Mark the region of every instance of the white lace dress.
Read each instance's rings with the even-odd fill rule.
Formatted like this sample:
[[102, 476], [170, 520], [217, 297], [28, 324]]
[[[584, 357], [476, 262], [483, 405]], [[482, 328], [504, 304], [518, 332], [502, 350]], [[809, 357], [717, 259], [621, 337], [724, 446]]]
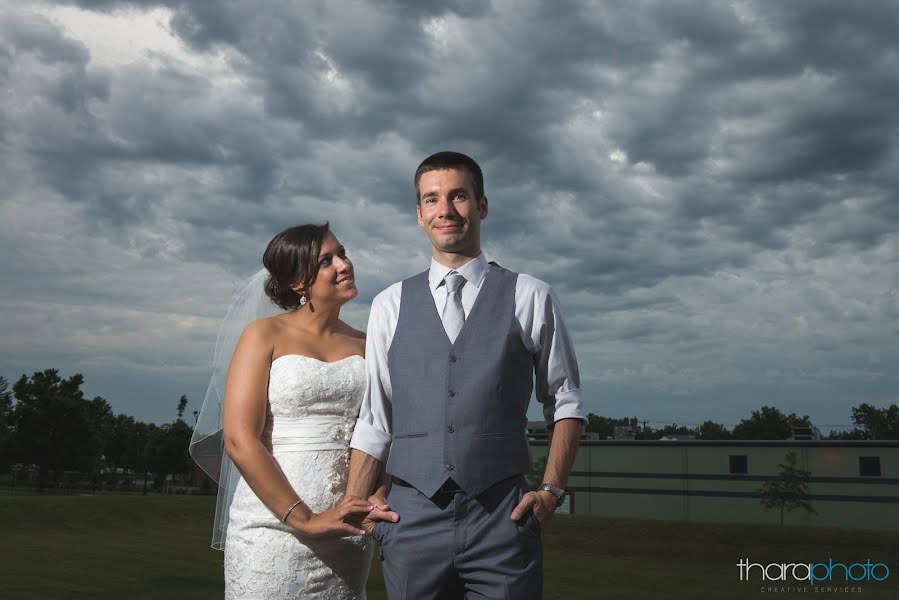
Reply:
[[[271, 364], [269, 387], [269, 410], [263, 439], [293, 487], [313, 512], [320, 512], [332, 507], [340, 500], [345, 489], [348, 466], [348, 446], [362, 397], [365, 381], [364, 358], [355, 355], [330, 364], [300, 355], [284, 355]], [[265, 507], [242, 478], [238, 484], [230, 510], [224, 558], [226, 600], [252, 600], [322, 599], [337, 600], [364, 599], [371, 556], [371, 543], [364, 537], [302, 538]]]

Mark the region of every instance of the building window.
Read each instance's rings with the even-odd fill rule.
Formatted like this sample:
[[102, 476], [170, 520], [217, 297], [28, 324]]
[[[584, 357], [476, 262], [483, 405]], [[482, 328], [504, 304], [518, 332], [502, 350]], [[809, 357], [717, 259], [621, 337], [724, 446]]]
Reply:
[[861, 476], [870, 476], [879, 477], [881, 474], [880, 456], [869, 456], [867, 457], [863, 456], [859, 458], [859, 472]]
[[748, 459], [747, 455], [729, 455], [729, 472], [732, 474], [748, 474]]

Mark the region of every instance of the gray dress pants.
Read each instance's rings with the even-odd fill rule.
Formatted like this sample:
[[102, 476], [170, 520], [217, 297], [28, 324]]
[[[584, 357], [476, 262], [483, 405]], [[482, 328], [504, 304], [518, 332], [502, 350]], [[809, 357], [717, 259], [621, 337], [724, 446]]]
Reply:
[[493, 485], [475, 498], [463, 492], [439, 492], [429, 499], [408, 484], [394, 483], [388, 498], [389, 505], [401, 516], [398, 523], [378, 522], [374, 530], [374, 537], [380, 546], [383, 572], [389, 600], [418, 599], [498, 599], [525, 600], [542, 598], [542, 551], [539, 522], [531, 512], [517, 522], [510, 520], [510, 514], [526, 490], [524, 477], [516, 476]]

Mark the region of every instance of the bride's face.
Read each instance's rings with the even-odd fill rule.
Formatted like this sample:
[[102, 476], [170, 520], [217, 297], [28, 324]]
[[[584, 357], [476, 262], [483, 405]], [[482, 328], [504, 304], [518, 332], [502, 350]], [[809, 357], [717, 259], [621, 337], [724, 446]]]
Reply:
[[309, 299], [313, 302], [331, 302], [342, 304], [359, 295], [355, 284], [353, 264], [348, 257], [344, 248], [336, 238], [329, 232], [323, 239], [318, 257], [319, 265], [318, 273], [314, 282], [309, 289]]

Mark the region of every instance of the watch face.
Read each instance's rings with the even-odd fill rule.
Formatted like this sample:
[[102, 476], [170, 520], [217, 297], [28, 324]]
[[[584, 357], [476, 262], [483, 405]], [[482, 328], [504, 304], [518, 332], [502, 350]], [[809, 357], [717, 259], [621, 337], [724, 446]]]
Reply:
[[561, 504], [564, 498], [564, 493], [566, 493], [562, 489], [548, 484], [544, 484], [540, 489], [543, 490], [548, 491], [555, 497], [557, 506]]

